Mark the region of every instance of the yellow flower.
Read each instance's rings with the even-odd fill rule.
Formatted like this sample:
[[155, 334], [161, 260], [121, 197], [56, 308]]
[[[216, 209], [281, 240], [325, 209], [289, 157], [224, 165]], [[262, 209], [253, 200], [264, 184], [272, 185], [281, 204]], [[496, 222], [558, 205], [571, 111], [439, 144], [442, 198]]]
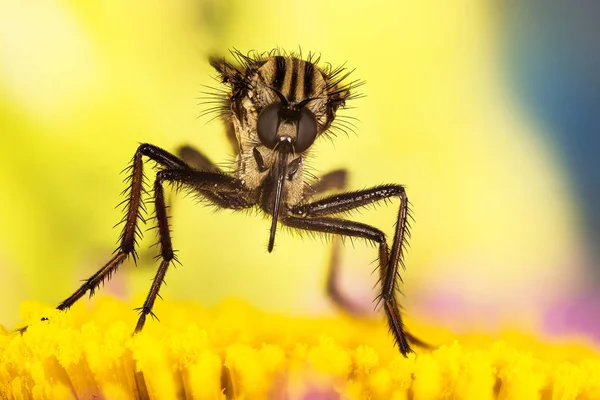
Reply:
[[[278, 399], [282, 398], [417, 399], [457, 398], [462, 399], [576, 399], [600, 399], [600, 357], [597, 350], [578, 344], [561, 345], [545, 344], [526, 336], [508, 332], [498, 341], [482, 335], [455, 337], [438, 329], [427, 328], [410, 321], [415, 333], [440, 346], [434, 350], [420, 350], [404, 359], [394, 347], [383, 320], [357, 320], [346, 317], [293, 317], [264, 314], [242, 303], [230, 302], [210, 311], [193, 304], [159, 303], [156, 308], [163, 321], [148, 323], [141, 334], [131, 337], [136, 315], [120, 301], [105, 298], [97, 300], [94, 306], [81, 302], [67, 312], [58, 312], [44, 305], [28, 303], [22, 306], [22, 319], [31, 324], [24, 334], [0, 330], [0, 399], [133, 399], [137, 398], [166, 399]], [[49, 316], [49, 321], [37, 322], [41, 316]]]

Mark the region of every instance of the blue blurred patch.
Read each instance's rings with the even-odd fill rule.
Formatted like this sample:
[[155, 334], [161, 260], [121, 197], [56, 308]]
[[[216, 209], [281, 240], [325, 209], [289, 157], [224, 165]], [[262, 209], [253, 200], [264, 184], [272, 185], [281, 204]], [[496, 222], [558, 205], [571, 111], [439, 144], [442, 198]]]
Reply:
[[595, 271], [600, 272], [600, 2], [596, 0], [524, 0], [520, 1], [497, 1], [501, 15], [501, 30], [509, 75], [515, 90], [531, 113], [542, 123], [548, 136], [561, 156], [570, 176], [571, 184], [580, 207], [581, 220], [587, 231], [590, 245], [596, 258], [593, 263]]

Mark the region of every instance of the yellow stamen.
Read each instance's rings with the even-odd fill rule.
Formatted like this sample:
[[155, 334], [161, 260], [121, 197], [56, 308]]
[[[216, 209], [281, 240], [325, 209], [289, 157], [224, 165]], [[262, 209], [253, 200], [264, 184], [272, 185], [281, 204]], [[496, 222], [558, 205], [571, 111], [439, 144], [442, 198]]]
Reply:
[[[230, 302], [210, 311], [193, 304], [161, 302], [156, 311], [163, 321], [149, 321], [141, 334], [131, 337], [136, 315], [130, 311], [133, 307], [112, 299], [99, 299], [92, 303], [81, 302], [67, 312], [58, 312], [40, 304], [24, 304], [22, 317], [29, 326], [23, 335], [0, 328], [0, 399], [135, 399], [147, 392], [150, 399], [220, 399], [224, 397], [245, 399], [320, 398], [331, 396], [354, 399], [405, 399], [410, 395], [419, 399], [457, 398], [466, 399], [536, 399], [541, 397], [559, 399], [600, 399], [600, 356], [598, 351], [582, 344], [561, 345], [544, 343], [529, 336], [508, 332], [498, 342], [484, 335], [457, 337], [441, 330], [423, 327], [411, 321], [414, 333], [439, 347], [433, 350], [419, 350], [405, 359], [394, 346], [382, 319], [356, 320], [344, 316], [311, 318], [288, 317], [264, 314], [242, 303]], [[39, 321], [42, 316], [48, 317], [49, 321]]]

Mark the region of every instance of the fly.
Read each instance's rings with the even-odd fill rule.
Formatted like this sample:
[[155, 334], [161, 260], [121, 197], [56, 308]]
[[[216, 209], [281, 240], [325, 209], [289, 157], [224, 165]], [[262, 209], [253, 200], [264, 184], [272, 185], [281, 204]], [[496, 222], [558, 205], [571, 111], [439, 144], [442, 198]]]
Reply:
[[[305, 60], [299, 55], [283, 53], [279, 51], [246, 55], [233, 50], [234, 64], [223, 58], [212, 58], [210, 63], [227, 89], [220, 93], [219, 104], [215, 109], [226, 123], [230, 141], [237, 155], [233, 172], [225, 172], [202, 153], [188, 146], [181, 147], [177, 156], [151, 144], [143, 144], [138, 147], [131, 161], [123, 227], [119, 245], [112, 258], [69, 297], [58, 305], [59, 310], [67, 309], [88, 292], [93, 293], [105, 279], [109, 278], [128, 257], [136, 259], [136, 241], [141, 236], [140, 223], [144, 221], [144, 159], [155, 161], [158, 170], [153, 183], [153, 203], [159, 240], [159, 266], [144, 304], [138, 310], [140, 314], [134, 332], [140, 332], [152, 310], [169, 265], [177, 261], [171, 239], [164, 190], [165, 184], [191, 192], [220, 208], [238, 210], [257, 208], [271, 219], [267, 248], [269, 252], [273, 251], [278, 226], [283, 225], [295, 229], [344, 237], [361, 238], [377, 244], [381, 290], [376, 300], [382, 304], [392, 334], [401, 353], [405, 356], [412, 351], [410, 344], [423, 345], [420, 341], [405, 331], [397, 298], [400, 267], [404, 268], [403, 255], [409, 231], [409, 205], [404, 186], [396, 184], [382, 185], [360, 191], [348, 191], [315, 199], [319, 195], [333, 189], [340, 191], [346, 188], [346, 170], [339, 170], [323, 175], [316, 185], [307, 185], [304, 172], [306, 157], [317, 140], [335, 129], [336, 112], [357, 96], [353, 91], [364, 82], [356, 80], [347, 81], [351, 72], [342, 66], [337, 68], [319, 66], [319, 58], [309, 55]], [[400, 202], [390, 249], [385, 233], [375, 227], [343, 218], [344, 213], [391, 198], [398, 198]], [[329, 273], [328, 295], [336, 302], [347, 309], [349, 304], [337, 289], [334, 273]]]

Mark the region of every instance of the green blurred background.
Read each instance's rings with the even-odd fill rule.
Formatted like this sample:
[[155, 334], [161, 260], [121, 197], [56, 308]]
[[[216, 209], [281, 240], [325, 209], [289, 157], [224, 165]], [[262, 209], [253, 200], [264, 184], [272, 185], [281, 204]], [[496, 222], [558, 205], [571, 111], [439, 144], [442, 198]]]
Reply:
[[[545, 138], [543, 125], [527, 113], [511, 91], [502, 61], [503, 2], [469, 0], [404, 2], [380, 1], [320, 1], [288, 2], [227, 0], [121, 1], [50, 1], [31, 3], [2, 0], [0, 10], [0, 320], [6, 325], [16, 324], [20, 302], [30, 299], [58, 304], [110, 257], [120, 230], [111, 227], [119, 220], [123, 173], [139, 143], [148, 142], [172, 151], [182, 144], [193, 144], [219, 163], [233, 159], [220, 122], [197, 117], [207, 106], [198, 105], [202, 85], [218, 85], [207, 62], [208, 55], [227, 55], [229, 49], [266, 51], [276, 47], [322, 53], [322, 61], [357, 68], [352, 77], [366, 80], [363, 99], [354, 100], [345, 114], [358, 118], [357, 134], [317, 143], [310, 162], [316, 174], [345, 166], [350, 172], [350, 188], [357, 189], [383, 183], [406, 184], [416, 220], [406, 264], [403, 304], [409, 315], [457, 329], [475, 323], [493, 327], [508, 319], [541, 320], [553, 305], [574, 295], [588, 276], [583, 267], [582, 233], [569, 181], [555, 147]], [[173, 196], [173, 241], [183, 266], [169, 271], [162, 295], [167, 300], [192, 300], [211, 306], [229, 297], [241, 298], [268, 311], [299, 313], [328, 313], [333, 311], [323, 292], [330, 247], [325, 240], [302, 239], [281, 230], [273, 254], [266, 253], [269, 221], [252, 215], [217, 212], [195, 204], [194, 200]], [[371, 275], [377, 250], [361, 242], [344, 248], [343, 291], [369, 308], [376, 277]], [[142, 259], [136, 268], [127, 262], [103, 291], [129, 300], [146, 294], [157, 264], [153, 262], [155, 233], [148, 233], [140, 249]], [[397, 204], [356, 215], [391, 234]]]

